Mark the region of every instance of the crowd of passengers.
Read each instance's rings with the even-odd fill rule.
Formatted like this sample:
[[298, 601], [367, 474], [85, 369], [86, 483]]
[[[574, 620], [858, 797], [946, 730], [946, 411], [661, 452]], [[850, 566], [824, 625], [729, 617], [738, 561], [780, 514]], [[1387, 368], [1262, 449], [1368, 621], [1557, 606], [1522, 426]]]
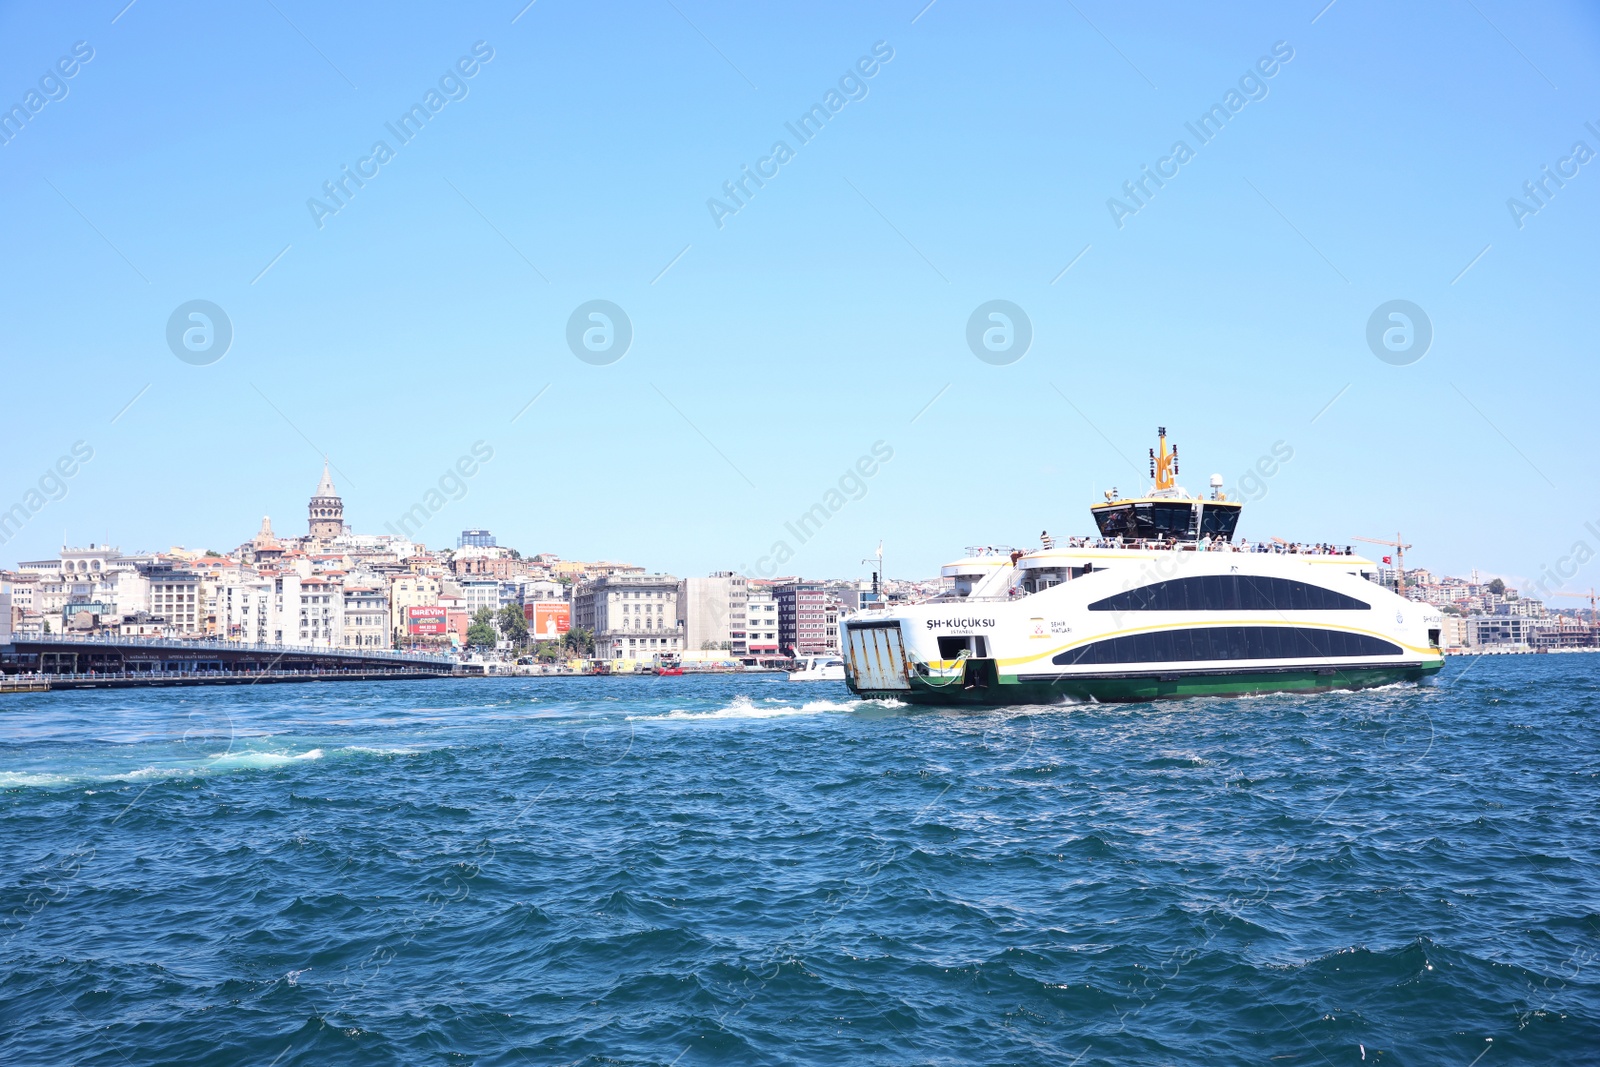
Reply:
[[1326, 543], [1312, 544], [1277, 540], [1252, 543], [1245, 538], [1236, 544], [1229, 540], [1207, 536], [1201, 538], [1196, 542], [1179, 542], [1173, 537], [1145, 539], [1116, 537], [1107, 538], [1071, 537], [1065, 539], [1067, 547], [1075, 548], [1120, 549], [1126, 548], [1139, 549], [1238, 552], [1314, 555], [1354, 555], [1354, 550], [1349, 546], [1342, 547]]

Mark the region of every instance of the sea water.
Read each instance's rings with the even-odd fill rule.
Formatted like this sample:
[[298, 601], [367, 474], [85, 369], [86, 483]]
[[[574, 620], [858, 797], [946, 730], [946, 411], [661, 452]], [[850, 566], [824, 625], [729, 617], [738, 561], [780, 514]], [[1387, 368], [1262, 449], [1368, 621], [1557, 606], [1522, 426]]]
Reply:
[[9, 1064], [894, 1064], [1544, 1064], [1600, 1062], [1600, 655], [1454, 658], [1434, 684], [1312, 696], [960, 710], [853, 700], [843, 685], [758, 676], [483, 679], [31, 694], [0, 697], [0, 1063]]

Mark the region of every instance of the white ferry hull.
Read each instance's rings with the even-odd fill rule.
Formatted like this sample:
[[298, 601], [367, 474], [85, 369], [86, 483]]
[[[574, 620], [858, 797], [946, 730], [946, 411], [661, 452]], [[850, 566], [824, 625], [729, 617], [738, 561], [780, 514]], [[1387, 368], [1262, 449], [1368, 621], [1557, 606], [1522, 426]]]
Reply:
[[[1369, 562], [1350, 555], [1287, 555], [1233, 551], [1084, 549], [1023, 554], [982, 583], [985, 590], [1006, 589], [1006, 595], [932, 601], [885, 614], [860, 614], [843, 622], [847, 684], [861, 696], [933, 704], [1040, 704], [1070, 702], [1132, 702], [1206, 695], [1231, 696], [1363, 688], [1424, 679], [1441, 669], [1440, 612], [1429, 605], [1410, 602], [1361, 577]], [[1030, 593], [1029, 572], [1079, 575]]]

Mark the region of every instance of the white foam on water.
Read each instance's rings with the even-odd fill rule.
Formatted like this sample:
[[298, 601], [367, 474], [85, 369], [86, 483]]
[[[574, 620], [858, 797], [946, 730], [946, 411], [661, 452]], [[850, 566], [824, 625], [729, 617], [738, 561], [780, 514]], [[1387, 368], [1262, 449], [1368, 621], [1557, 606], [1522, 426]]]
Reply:
[[852, 711], [861, 706], [862, 702], [858, 701], [840, 702], [820, 700], [806, 702], [802, 707], [802, 711], [839, 711], [843, 712]]
[[270, 769], [303, 761], [320, 760], [324, 754], [322, 749], [316, 748], [298, 754], [267, 752], [218, 753], [202, 760], [192, 760], [179, 764], [147, 764], [128, 771], [71, 774], [0, 771], [0, 789], [20, 787], [44, 788], [82, 783], [108, 783], [197, 776], [216, 771]]
[[130, 780], [140, 780], [152, 778], [190, 776], [196, 772], [192, 767], [157, 766], [149, 765], [132, 771], [101, 776], [93, 780], [107, 781]]
[[845, 704], [826, 701], [810, 701], [799, 707], [774, 702], [771, 698], [764, 699], [759, 707], [749, 697], [741, 695], [724, 707], [705, 711], [678, 709], [662, 714], [629, 716], [628, 721], [674, 720], [705, 721], [739, 719], [764, 719], [819, 714], [827, 712], [849, 711], [861, 705], [859, 701]]
[[429, 750], [425, 749], [417, 749], [402, 747], [378, 747], [358, 745], [349, 745], [343, 747], [342, 751], [363, 753], [372, 755], [393, 756], [407, 756], [420, 755]]
[[271, 752], [249, 752], [233, 754], [220, 754], [209, 761], [207, 766], [219, 769], [264, 769], [278, 767], [298, 761], [323, 759], [323, 749], [315, 748], [300, 754], [291, 754]]
[[0, 789], [20, 787], [45, 787], [70, 784], [74, 781], [73, 777], [56, 774], [0, 771]]

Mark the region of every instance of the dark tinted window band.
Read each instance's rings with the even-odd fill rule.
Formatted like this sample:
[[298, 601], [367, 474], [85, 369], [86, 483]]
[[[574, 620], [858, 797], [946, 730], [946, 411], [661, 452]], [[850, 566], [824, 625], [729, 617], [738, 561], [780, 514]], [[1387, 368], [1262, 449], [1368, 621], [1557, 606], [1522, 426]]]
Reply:
[[1301, 581], [1272, 577], [1229, 574], [1190, 577], [1158, 582], [1116, 594], [1090, 604], [1090, 611], [1197, 611], [1272, 610], [1276, 611], [1321, 610], [1370, 610], [1369, 604], [1341, 593]]
[[1128, 635], [1103, 640], [1058, 654], [1051, 661], [1058, 666], [1215, 660], [1248, 660], [1300, 658], [1332, 658], [1399, 655], [1403, 649], [1387, 641], [1367, 635], [1305, 627], [1268, 626], [1186, 628]]

